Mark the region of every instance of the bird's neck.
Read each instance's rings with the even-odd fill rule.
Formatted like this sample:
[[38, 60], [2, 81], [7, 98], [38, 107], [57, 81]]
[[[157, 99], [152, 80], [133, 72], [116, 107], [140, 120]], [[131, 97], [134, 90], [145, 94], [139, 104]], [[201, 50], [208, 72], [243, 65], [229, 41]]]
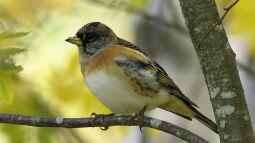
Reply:
[[79, 49], [79, 59], [81, 67], [81, 70], [83, 73], [84, 69], [84, 65], [85, 67], [87, 63], [90, 58], [97, 53], [102, 50], [108, 47], [111, 47], [111, 44], [109, 44], [105, 46], [99, 45], [90, 45], [90, 47], [88, 48], [81, 47], [77, 48]]

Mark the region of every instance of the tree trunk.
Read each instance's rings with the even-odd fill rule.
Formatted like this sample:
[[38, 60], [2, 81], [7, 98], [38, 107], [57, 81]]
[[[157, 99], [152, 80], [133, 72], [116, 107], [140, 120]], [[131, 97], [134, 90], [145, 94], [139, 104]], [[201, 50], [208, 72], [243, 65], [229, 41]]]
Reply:
[[222, 25], [218, 25], [205, 39], [204, 37], [216, 23], [220, 23], [220, 19], [215, 2], [212, 0], [180, 0], [180, 3], [187, 26], [194, 46], [200, 62], [207, 85], [217, 124], [219, 128], [221, 143], [255, 143], [254, 135], [248, 110], [246, 105], [244, 92], [240, 81], [238, 71], [236, 65], [235, 55], [230, 46], [224, 29]]

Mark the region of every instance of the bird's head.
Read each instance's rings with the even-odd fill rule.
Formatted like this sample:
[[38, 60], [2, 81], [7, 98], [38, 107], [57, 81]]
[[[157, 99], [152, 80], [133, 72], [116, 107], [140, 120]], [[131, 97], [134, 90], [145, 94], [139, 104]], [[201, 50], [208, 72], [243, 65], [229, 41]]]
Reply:
[[80, 54], [85, 54], [88, 56], [90, 56], [94, 54], [99, 50], [103, 48], [107, 47], [113, 44], [118, 41], [118, 38], [114, 32], [107, 26], [99, 22], [92, 22], [85, 25], [79, 29], [75, 36], [71, 37], [69, 37], [66, 41], [76, 45], [80, 48], [79, 49]]

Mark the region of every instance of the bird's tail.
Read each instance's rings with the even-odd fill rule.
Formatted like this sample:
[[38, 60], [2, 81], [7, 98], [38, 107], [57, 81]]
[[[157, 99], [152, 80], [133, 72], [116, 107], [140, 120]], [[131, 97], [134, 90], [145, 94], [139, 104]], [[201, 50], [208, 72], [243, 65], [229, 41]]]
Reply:
[[196, 119], [203, 124], [209, 128], [213, 131], [218, 134], [218, 129], [216, 124], [214, 123], [216, 122], [214, 122], [205, 116], [200, 112], [196, 109], [194, 108], [192, 108], [194, 115], [193, 115], [195, 119]]

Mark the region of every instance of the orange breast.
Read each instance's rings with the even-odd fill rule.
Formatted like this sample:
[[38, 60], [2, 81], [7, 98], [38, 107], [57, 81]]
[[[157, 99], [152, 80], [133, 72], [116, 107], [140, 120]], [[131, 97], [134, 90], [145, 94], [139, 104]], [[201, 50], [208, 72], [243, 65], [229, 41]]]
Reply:
[[114, 60], [117, 56], [125, 55], [125, 57], [129, 57], [127, 58], [134, 59], [147, 60], [147, 57], [141, 53], [135, 50], [121, 46], [122, 45], [115, 45], [110, 48], [107, 48], [103, 49], [91, 57], [85, 66], [85, 75], [92, 74], [99, 70], [103, 68], [108, 69], [114, 70], [114, 68], [118, 68], [115, 66], [117, 66]]
[[92, 74], [99, 70], [103, 68], [110, 68], [111, 66], [115, 66], [112, 64], [115, 64], [113, 60], [116, 56], [118, 54], [119, 48], [108, 48], [106, 49], [102, 49], [104, 50], [100, 51], [91, 57], [90, 58], [86, 65], [85, 66], [85, 75]]

